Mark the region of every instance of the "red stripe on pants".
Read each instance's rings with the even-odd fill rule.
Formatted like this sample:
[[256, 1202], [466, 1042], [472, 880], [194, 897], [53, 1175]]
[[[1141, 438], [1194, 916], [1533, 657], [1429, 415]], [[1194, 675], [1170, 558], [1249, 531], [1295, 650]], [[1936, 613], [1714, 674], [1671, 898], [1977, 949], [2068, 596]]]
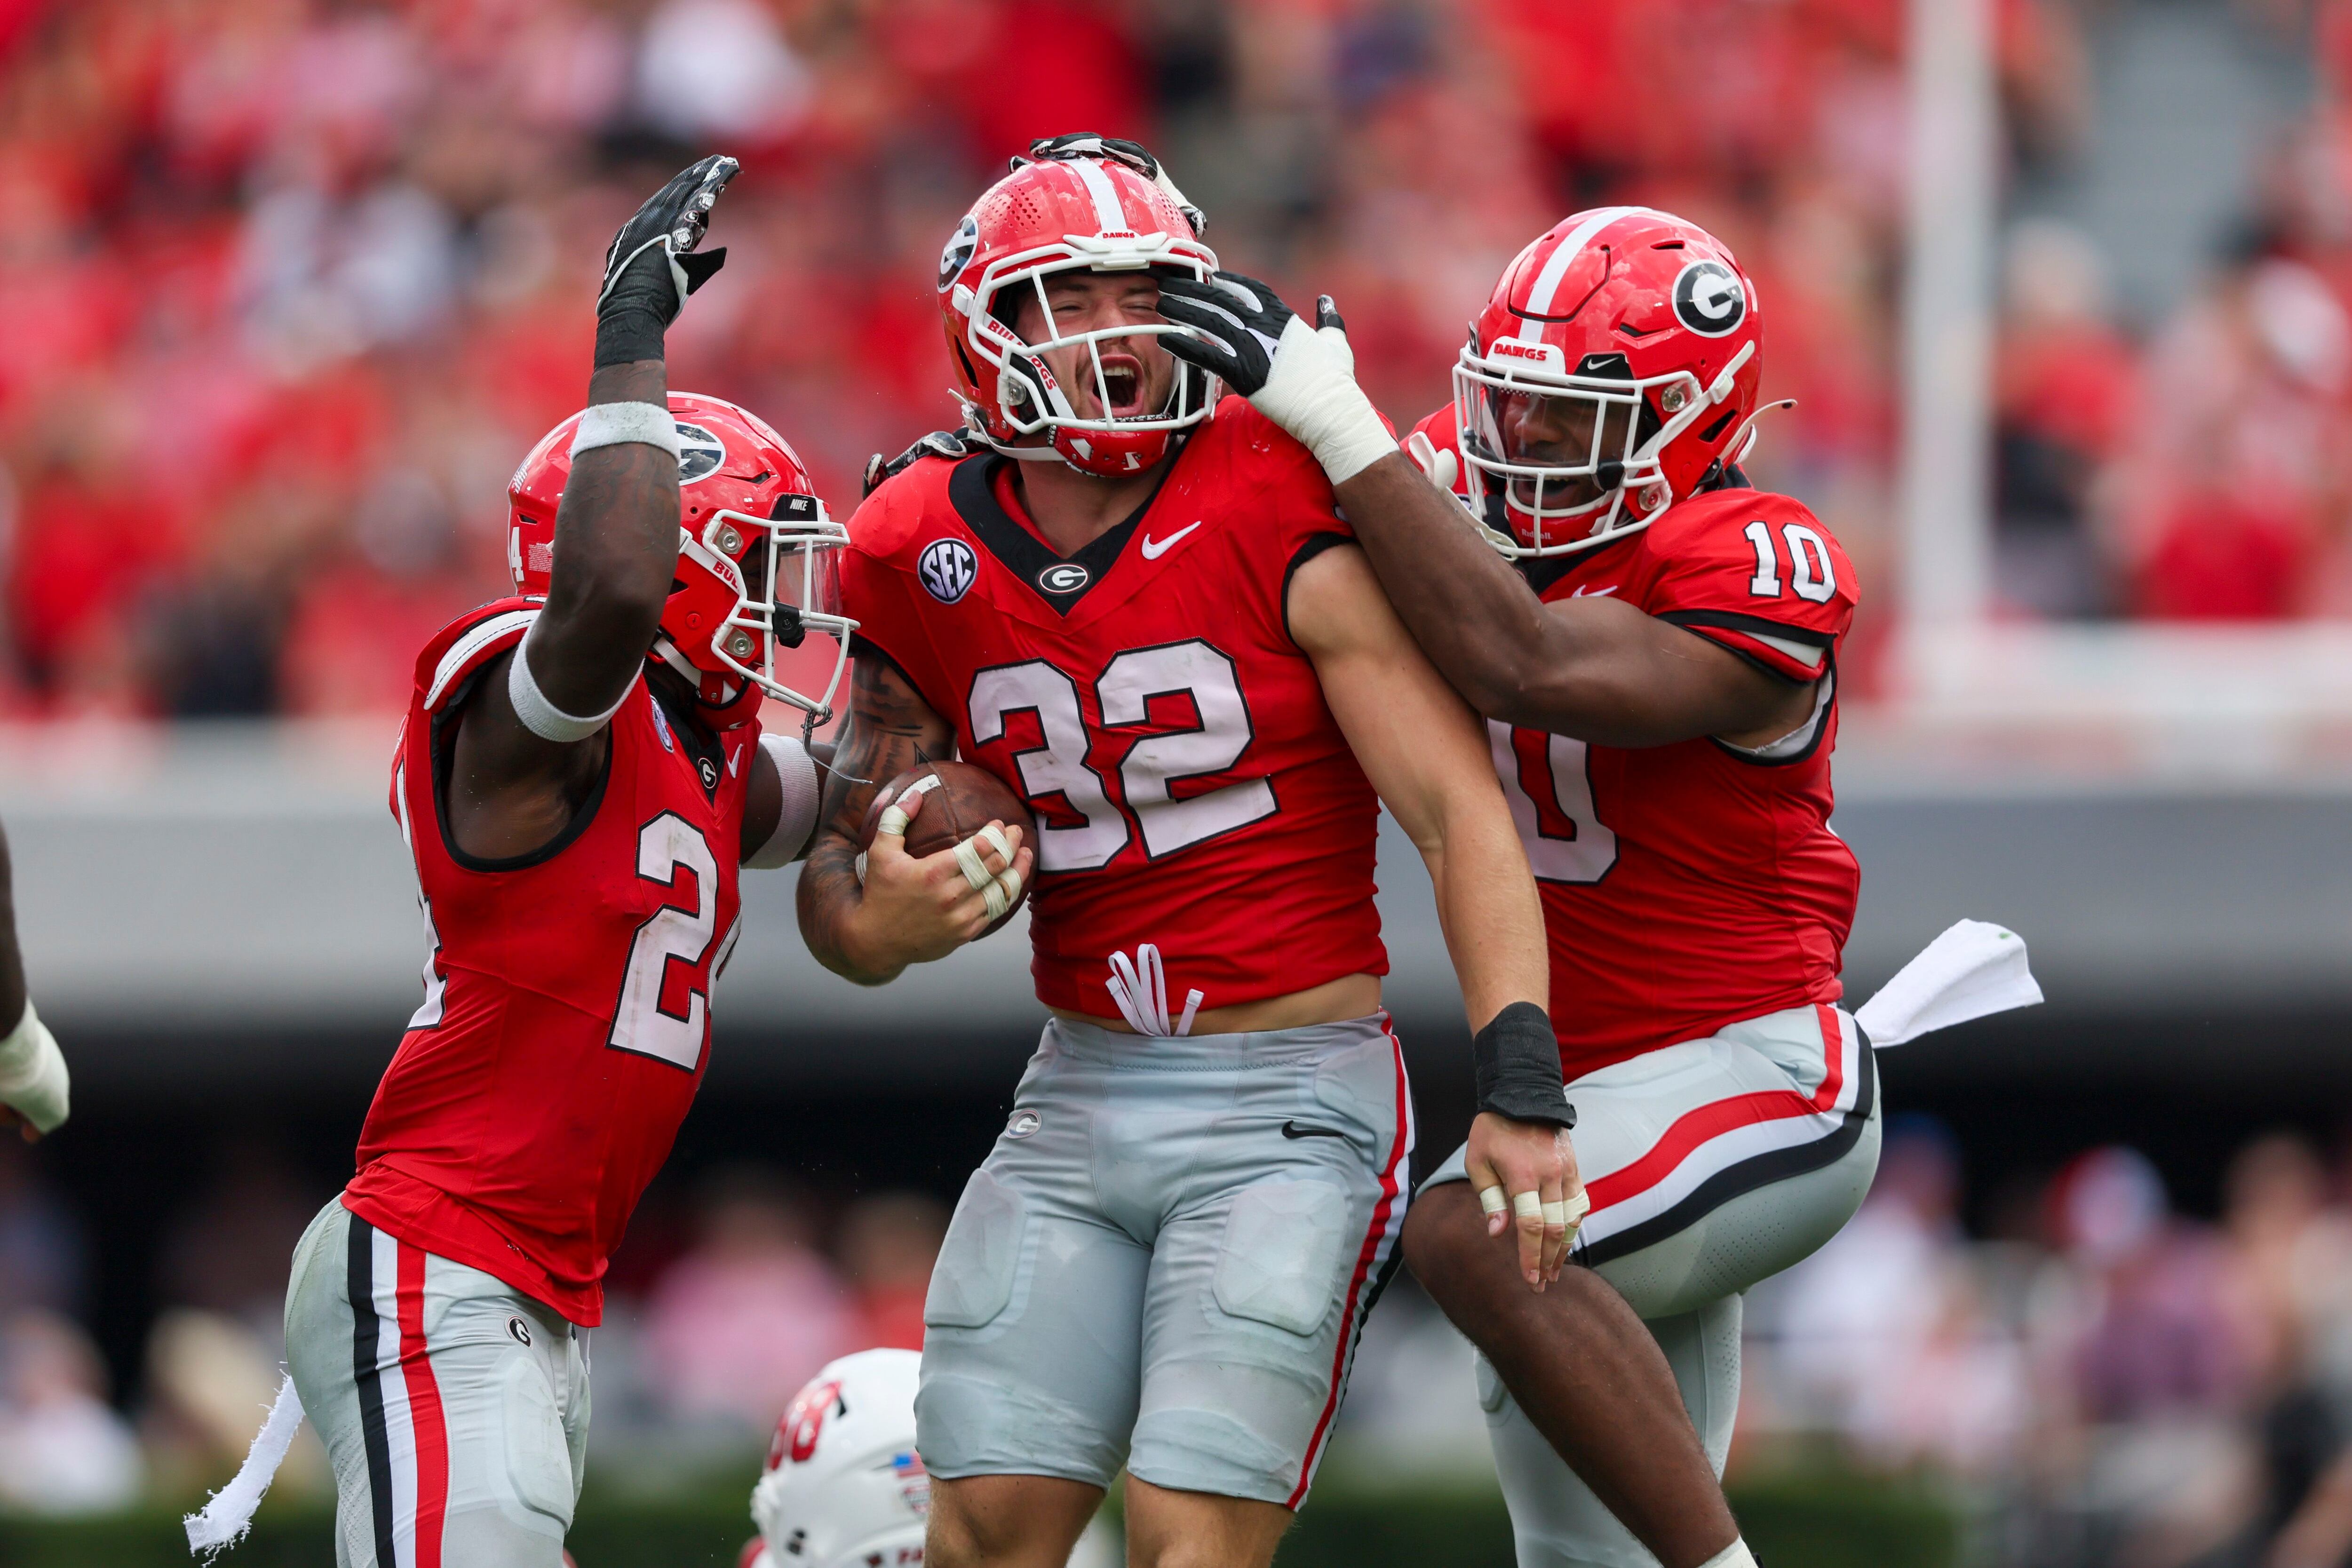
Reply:
[[1411, 1127], [1411, 1109], [1401, 1045], [1392, 1033], [1388, 1034], [1395, 1058], [1396, 1134], [1381, 1178], [1381, 1193], [1346, 1295], [1331, 1376], [1331, 1390], [1320, 1415], [1302, 1464], [1300, 1479], [1285, 1505], [1296, 1510], [1309, 1486], [1317, 1457], [1340, 1398], [1358, 1300], [1379, 1252], [1400, 1187], [1399, 1169], [1404, 1156]]
[[443, 1531], [448, 1485], [448, 1447], [445, 1418], [426, 1345], [422, 1316], [426, 1254], [419, 1247], [399, 1243], [396, 1247], [397, 1264], [395, 1300], [401, 1349], [400, 1363], [409, 1398], [415, 1467], [415, 1522], [413, 1568], [441, 1568]]
[[1588, 1194], [1595, 1212], [1643, 1193], [1667, 1177], [1700, 1145], [1740, 1127], [1828, 1111], [1835, 1105], [1843, 1089], [1842, 1026], [1835, 1008], [1820, 1005], [1817, 1011], [1825, 1053], [1824, 1077], [1820, 1089], [1811, 1098], [1793, 1090], [1767, 1090], [1728, 1097], [1696, 1108], [1677, 1119], [1650, 1149], [1633, 1162], [1588, 1184]]

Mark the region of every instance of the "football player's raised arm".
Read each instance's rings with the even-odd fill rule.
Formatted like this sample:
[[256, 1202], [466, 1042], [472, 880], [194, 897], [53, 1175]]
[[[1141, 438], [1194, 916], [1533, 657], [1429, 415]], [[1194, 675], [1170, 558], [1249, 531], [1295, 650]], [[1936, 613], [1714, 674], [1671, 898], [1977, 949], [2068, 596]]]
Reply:
[[586, 414], [580, 422], [556, 518], [548, 599], [517, 650], [487, 667], [458, 726], [449, 800], [451, 826], [462, 849], [491, 858], [528, 852], [551, 840], [576, 809], [602, 757], [607, 722], [646, 658], [674, 578], [679, 537], [677, 431], [667, 405], [665, 332], [690, 292], [717, 270], [725, 250], [694, 254], [718, 195], [736, 172], [735, 159], [713, 155], [677, 174], [623, 226], [607, 252]]
[[1492, 766], [1485, 727], [1418, 649], [1382, 594], [1360, 551], [1344, 546], [1323, 550], [1291, 574], [1286, 607], [1292, 636], [1315, 664], [1326, 700], [1375, 790], [1420, 850], [1432, 879], [1439, 918], [1473, 1032], [1480, 1110], [1472, 1130], [1468, 1166], [1496, 1237], [1514, 1227], [1523, 1276], [1537, 1289], [1559, 1272], [1569, 1243], [1569, 1204], [1580, 1195], [1555, 1039], [1548, 1019], [1549, 966], [1541, 909], [1529, 868]]
[[1772, 739], [1802, 723], [1811, 711], [1811, 689], [1768, 674], [1717, 644], [1610, 597], [1592, 595], [1545, 605], [1513, 567], [1470, 528], [1459, 501], [1433, 484], [1402, 451], [1373, 464], [1336, 489], [1336, 496], [1397, 611], [1433, 662], [1482, 714], [1513, 724], [1615, 746], [1654, 746], [1703, 736]]
[[[954, 732], [888, 659], [867, 655], [854, 660], [848, 715], [835, 750], [814, 840], [798, 885], [797, 904], [802, 933], [813, 954], [828, 969], [861, 984], [884, 984], [911, 963], [938, 960], [979, 934], [991, 922], [982, 890], [971, 888], [950, 847], [920, 858], [908, 856], [901, 833], [878, 832], [870, 853], [863, 850], [864, 821], [881, 785], [919, 763], [952, 757]], [[1034, 859], [1016, 826], [1003, 830], [1014, 855], [1013, 869], [1026, 879]], [[992, 873], [1006, 869], [993, 849], [983, 845], [982, 858]], [[926, 795], [915, 795], [908, 816], [919, 815]]]

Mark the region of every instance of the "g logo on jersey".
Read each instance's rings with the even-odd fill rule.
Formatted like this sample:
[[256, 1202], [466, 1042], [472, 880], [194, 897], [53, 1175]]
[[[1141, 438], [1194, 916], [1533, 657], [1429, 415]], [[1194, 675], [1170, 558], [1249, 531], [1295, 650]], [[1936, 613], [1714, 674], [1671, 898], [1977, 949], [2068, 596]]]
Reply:
[[1747, 314], [1746, 294], [1737, 275], [1720, 262], [1702, 258], [1688, 263], [1678, 275], [1673, 289], [1673, 309], [1679, 322], [1701, 336], [1722, 337], [1737, 330]]
[[977, 564], [973, 552], [959, 539], [942, 538], [925, 547], [918, 560], [918, 577], [929, 593], [941, 604], [953, 605], [967, 594], [976, 579]]
[[1076, 593], [1086, 587], [1090, 580], [1090, 573], [1084, 565], [1070, 562], [1062, 562], [1049, 566], [1039, 573], [1035, 580], [1038, 587], [1045, 592], [1057, 595]]
[[679, 463], [679, 483], [692, 483], [718, 471], [726, 460], [726, 448], [719, 437], [706, 427], [681, 420], [675, 425], [680, 444]]
[[944, 247], [940, 257], [937, 288], [943, 291], [949, 289], [974, 254], [979, 238], [976, 216], [968, 214]]

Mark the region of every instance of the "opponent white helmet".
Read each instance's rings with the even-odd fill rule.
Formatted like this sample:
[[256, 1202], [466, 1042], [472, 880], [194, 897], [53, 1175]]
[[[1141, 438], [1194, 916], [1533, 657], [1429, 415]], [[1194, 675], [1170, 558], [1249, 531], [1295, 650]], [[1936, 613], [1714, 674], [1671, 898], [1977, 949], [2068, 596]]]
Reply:
[[930, 1482], [915, 1447], [914, 1405], [920, 1359], [918, 1352], [877, 1348], [840, 1358], [825, 1365], [795, 1397], [780, 1422], [762, 1476], [753, 1489], [751, 1510], [765, 1544], [755, 1568], [912, 1568], [922, 1562]]

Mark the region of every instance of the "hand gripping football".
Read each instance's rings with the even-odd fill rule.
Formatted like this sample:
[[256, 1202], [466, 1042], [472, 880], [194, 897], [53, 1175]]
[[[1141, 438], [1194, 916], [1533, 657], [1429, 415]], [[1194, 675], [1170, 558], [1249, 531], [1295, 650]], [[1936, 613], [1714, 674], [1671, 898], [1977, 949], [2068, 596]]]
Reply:
[[[991, 878], [978, 852], [980, 846], [974, 839], [992, 820], [1021, 830], [1023, 843], [1034, 848], [1037, 830], [1034, 816], [1020, 797], [993, 774], [974, 764], [948, 761], [918, 764], [889, 781], [870, 804], [860, 830], [861, 849], [870, 851], [887, 810], [904, 804], [910, 792], [925, 796], [919, 810], [906, 826], [906, 854], [919, 858], [970, 844], [958, 861], [974, 889], [994, 887], [1000, 899], [1005, 877]], [[1027, 898], [1030, 884], [1019, 881], [1002, 910], [981, 933], [983, 937], [999, 930]]]

